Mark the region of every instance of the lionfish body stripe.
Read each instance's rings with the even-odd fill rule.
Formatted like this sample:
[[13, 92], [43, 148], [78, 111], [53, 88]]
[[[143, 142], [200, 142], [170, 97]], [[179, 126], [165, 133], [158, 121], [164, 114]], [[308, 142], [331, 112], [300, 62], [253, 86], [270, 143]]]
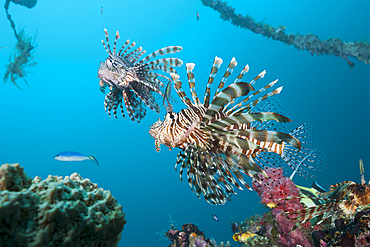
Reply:
[[[234, 108], [233, 102], [237, 99], [242, 99], [249, 96], [254, 89], [251, 83], [240, 82], [244, 74], [249, 71], [249, 66], [245, 66], [243, 70], [234, 82], [221, 91], [216, 91], [211, 102], [210, 88], [223, 59], [215, 57], [205, 92], [203, 105], [195, 92], [195, 78], [193, 72], [194, 64], [187, 64], [187, 71], [189, 86], [193, 101], [187, 97], [182, 88], [182, 83], [177, 74], [171, 74], [176, 92], [187, 108], [181, 110], [177, 113], [171, 111], [166, 113], [163, 121], [159, 120], [152, 125], [149, 131], [150, 135], [155, 138], [155, 148], [159, 153], [161, 143], [170, 149], [177, 148], [182, 149], [177, 157], [176, 167], [180, 166], [180, 180], [185, 169], [190, 188], [198, 197], [202, 194], [209, 204], [225, 204], [235, 192], [234, 187], [242, 189], [238, 181], [247, 188], [252, 189], [243, 179], [243, 173], [258, 180], [258, 173], [266, 174], [260, 165], [262, 160], [257, 157], [263, 153], [273, 153], [285, 157], [284, 161], [290, 161], [290, 166], [298, 165], [299, 157], [307, 155], [305, 146], [301, 148], [300, 135], [306, 131], [304, 127], [290, 134], [262, 128], [274, 125], [267, 123], [274, 122], [281, 124], [291, 122], [289, 118], [277, 113], [271, 112], [268, 106], [266, 112], [255, 112], [259, 104], [240, 112], [240, 108], [250, 104], [242, 101], [239, 106]], [[281, 90], [269, 92], [264, 95], [259, 96], [264, 91], [274, 85], [276, 81], [265, 86], [263, 90], [256, 91], [259, 99], [258, 103], [264, 102], [272, 96], [278, 94]], [[237, 63], [234, 57], [217, 88], [221, 89]], [[261, 72], [252, 82], [253, 83], [264, 76], [265, 72]], [[303, 174], [303, 168], [300, 168], [298, 174]], [[302, 164], [305, 169], [311, 165]], [[267, 124], [253, 124], [257, 122], [263, 122]], [[277, 107], [273, 103], [271, 107]], [[309, 161], [314, 163], [313, 158]]]
[[162, 90], [164, 85], [162, 80], [169, 82], [172, 80], [159, 72], [172, 73], [177, 73], [173, 66], [182, 66], [182, 61], [177, 58], [163, 58], [151, 60], [156, 57], [181, 51], [183, 47], [177, 46], [171, 46], [160, 49], [152, 53], [143, 59], [139, 60], [141, 56], [146, 52], [140, 47], [135, 49], [136, 43], [132, 41], [131, 46], [129, 40], [122, 46], [118, 53], [116, 53], [116, 48], [117, 41], [120, 37], [119, 33], [117, 30], [112, 53], [109, 43], [109, 35], [106, 29], [104, 29], [105, 33], [106, 43], [102, 40], [105, 49], [109, 56], [104, 62], [101, 62], [98, 74], [100, 88], [103, 94], [108, 87], [109, 89], [104, 102], [105, 111], [111, 116], [111, 111], [113, 111], [113, 115], [117, 118], [116, 112], [118, 107], [121, 107], [122, 116], [125, 117], [123, 109], [124, 105], [131, 120], [139, 122], [145, 117], [146, 113], [145, 105], [158, 113], [160, 112], [160, 107], [155, 98], [155, 94], [163, 95]]

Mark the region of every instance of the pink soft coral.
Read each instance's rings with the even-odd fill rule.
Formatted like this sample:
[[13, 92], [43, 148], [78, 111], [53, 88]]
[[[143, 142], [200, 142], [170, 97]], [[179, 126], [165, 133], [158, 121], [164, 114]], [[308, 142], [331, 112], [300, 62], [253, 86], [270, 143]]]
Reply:
[[298, 199], [282, 200], [290, 197], [299, 197], [299, 188], [288, 178], [283, 175], [282, 168], [268, 168], [265, 170], [269, 178], [264, 177], [262, 174], [259, 174], [261, 181], [259, 182], [255, 180], [253, 182], [253, 189], [257, 192], [261, 199], [261, 203], [267, 204], [271, 202], [275, 203], [277, 205], [276, 209], [281, 209], [286, 212], [289, 211], [295, 211], [299, 210], [303, 208], [301, 204]]
[[[299, 188], [288, 178], [284, 176], [281, 168], [266, 168], [266, 172], [268, 176], [267, 178], [260, 174], [259, 175], [261, 182], [253, 181], [253, 188], [259, 195], [262, 203], [267, 204], [271, 202], [275, 203], [277, 205], [272, 210], [272, 218], [264, 216], [263, 220], [266, 228], [266, 235], [270, 238], [278, 238], [277, 243], [278, 241], [279, 246], [295, 246], [299, 245], [304, 246], [312, 246], [303, 233], [297, 228], [293, 230], [295, 222], [286, 217], [284, 212], [301, 210], [303, 207], [299, 199], [295, 199], [283, 200], [292, 197], [299, 197]], [[277, 232], [272, 229], [277, 228]]]

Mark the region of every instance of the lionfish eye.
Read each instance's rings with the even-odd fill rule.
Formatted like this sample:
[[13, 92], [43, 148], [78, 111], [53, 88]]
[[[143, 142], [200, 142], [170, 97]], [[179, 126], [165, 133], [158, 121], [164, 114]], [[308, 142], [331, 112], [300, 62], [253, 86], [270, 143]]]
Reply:
[[171, 112], [170, 114], [170, 117], [173, 121], [174, 117], [174, 116]]

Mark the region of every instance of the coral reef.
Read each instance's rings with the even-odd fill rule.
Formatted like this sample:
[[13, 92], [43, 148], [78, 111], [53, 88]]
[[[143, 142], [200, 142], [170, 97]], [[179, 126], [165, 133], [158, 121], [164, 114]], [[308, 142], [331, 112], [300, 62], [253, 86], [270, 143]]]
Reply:
[[84, 179], [76, 173], [66, 177], [50, 176], [43, 181], [39, 176], [32, 180], [25, 174], [19, 164], [5, 164], [0, 167], [0, 240], [1, 246], [27, 246], [31, 247], [42, 246], [117, 246], [125, 223], [124, 214], [120, 205], [110, 192], [99, 188], [88, 179]]
[[365, 212], [361, 211], [362, 212], [357, 213], [353, 220], [343, 219], [337, 219], [334, 221], [335, 227], [328, 230], [324, 230], [314, 231], [312, 234], [314, 246], [352, 246], [361, 247], [370, 246], [370, 210]]
[[251, 17], [249, 15], [245, 16], [235, 14], [235, 9], [230, 6], [227, 6], [227, 2], [223, 2], [219, 0], [201, 0], [204, 5], [210, 7], [221, 14], [220, 18], [224, 20], [229, 21], [234, 25], [243, 28], [248, 29], [256, 34], [260, 34], [271, 39], [280, 41], [288, 45], [292, 45], [299, 50], [307, 50], [313, 55], [333, 55], [345, 59], [352, 71], [355, 64], [347, 58], [349, 57], [353, 57], [370, 65], [370, 44], [366, 42], [349, 42], [347, 43], [337, 38], [331, 38], [323, 41], [318, 38], [318, 36], [312, 34], [302, 35], [286, 34], [285, 31], [286, 27], [282, 25], [276, 28], [262, 22], [257, 22]]
[[362, 212], [357, 213], [353, 220], [343, 219], [336, 219], [334, 223], [335, 223], [335, 227], [328, 230], [323, 230], [315, 231], [312, 233], [314, 245], [315, 247], [336, 246], [352, 246], [361, 247], [370, 246], [370, 210], [365, 212], [361, 211]]
[[184, 224], [181, 231], [178, 230], [172, 227], [171, 228], [170, 230], [165, 233], [166, 237], [172, 242], [169, 246], [170, 247], [211, 247], [215, 246], [211, 243], [211, 240], [205, 238], [204, 232], [200, 231], [196, 225], [192, 224]]
[[[266, 170], [267, 178], [260, 174], [258, 175], [261, 181], [253, 180], [253, 188], [259, 195], [263, 204], [270, 205], [271, 210], [264, 214], [262, 218], [257, 216], [246, 220], [245, 222], [240, 224], [241, 232], [237, 233], [242, 237], [235, 239], [239, 242], [246, 246], [303, 246], [307, 247], [312, 246], [309, 240], [310, 231], [307, 232], [295, 227], [295, 222], [288, 218], [284, 212], [301, 210], [303, 207], [299, 199], [284, 200], [291, 197], [299, 197], [299, 190], [291, 180], [283, 175], [283, 172], [281, 168], [267, 168]], [[243, 234], [245, 234], [243, 239]]]
[[230, 247], [231, 245], [229, 241], [225, 242], [227, 243], [222, 242], [219, 244], [218, 245], [215, 239], [212, 239], [210, 240], [212, 245], [215, 247]]

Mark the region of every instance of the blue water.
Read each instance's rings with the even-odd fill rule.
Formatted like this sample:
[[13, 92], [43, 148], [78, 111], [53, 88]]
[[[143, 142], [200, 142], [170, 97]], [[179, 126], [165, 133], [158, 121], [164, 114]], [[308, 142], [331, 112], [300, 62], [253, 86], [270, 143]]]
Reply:
[[[168, 246], [170, 242], [158, 241], [160, 236], [155, 233], [169, 228], [169, 214], [175, 221], [178, 228], [185, 223], [195, 223], [206, 235], [220, 241], [231, 241], [233, 246], [239, 246], [232, 239], [230, 220], [240, 221], [251, 215], [265, 211], [255, 192], [241, 191], [225, 206], [211, 206], [203, 199], [199, 200], [191, 191], [187, 182], [181, 182], [174, 166], [178, 150], [169, 151], [164, 145], [159, 153], [155, 152], [154, 139], [148, 135], [149, 126], [165, 114], [149, 112], [140, 125], [122, 117], [110, 118], [103, 110], [104, 95], [99, 91], [98, 67], [107, 55], [100, 40], [104, 38], [103, 28], [108, 28], [112, 42], [116, 30], [120, 30], [119, 46], [128, 38], [150, 52], [169, 45], [181, 45], [184, 49], [177, 56], [185, 62], [197, 63], [194, 71], [199, 94], [204, 91], [214, 57], [221, 57], [224, 61], [221, 74], [233, 56], [238, 62], [236, 75], [246, 64], [250, 64], [250, 71], [244, 78], [249, 81], [266, 68], [267, 75], [258, 85], [262, 86], [277, 78], [284, 89], [278, 97], [284, 101], [288, 117], [294, 121], [292, 128], [308, 121], [314, 129], [316, 146], [327, 154], [327, 163], [322, 171], [315, 173], [318, 182], [325, 188], [344, 180], [360, 181], [358, 162], [361, 157], [364, 161], [366, 178], [370, 179], [369, 125], [370, 117], [370, 66], [353, 59], [356, 65], [352, 73], [344, 60], [331, 56], [311, 56], [309, 52], [297, 50], [284, 44], [236, 27], [220, 19], [217, 12], [202, 5], [201, 1], [147, 1], [143, 0], [131, 1], [81, 1], [41, 1], [31, 10], [11, 3], [9, 11], [18, 28], [24, 26], [27, 33], [32, 34], [37, 31], [37, 47], [34, 53], [37, 64], [27, 78], [30, 89], [20, 80], [21, 91], [9, 82], [0, 86], [0, 163], [20, 163], [30, 177], [40, 176], [44, 180], [49, 174], [64, 176], [76, 172], [112, 193], [123, 206], [127, 222], [124, 228], [120, 246]], [[248, 13], [258, 21], [267, 18], [264, 22], [274, 26], [285, 25], [287, 33], [316, 34], [322, 39], [336, 37], [346, 41], [370, 40], [368, 4], [363, 1], [270, 1], [234, 1], [229, 2], [238, 12], [244, 15]], [[4, 11], [0, 16], [0, 46], [7, 47], [0, 50], [0, 75], [4, 74], [9, 55], [16, 41]], [[100, 167], [88, 161], [67, 163], [52, 160], [55, 153], [70, 150], [93, 155], [98, 159]], [[309, 186], [313, 181], [296, 177], [296, 183]], [[185, 107], [173, 91], [173, 96], [176, 100], [175, 110]], [[186, 82], [186, 70], [184, 66], [177, 71]], [[219, 223], [213, 220], [210, 213], [219, 215]], [[200, 13], [200, 21], [196, 20], [196, 12]], [[99, 12], [103, 5], [104, 16]]]

